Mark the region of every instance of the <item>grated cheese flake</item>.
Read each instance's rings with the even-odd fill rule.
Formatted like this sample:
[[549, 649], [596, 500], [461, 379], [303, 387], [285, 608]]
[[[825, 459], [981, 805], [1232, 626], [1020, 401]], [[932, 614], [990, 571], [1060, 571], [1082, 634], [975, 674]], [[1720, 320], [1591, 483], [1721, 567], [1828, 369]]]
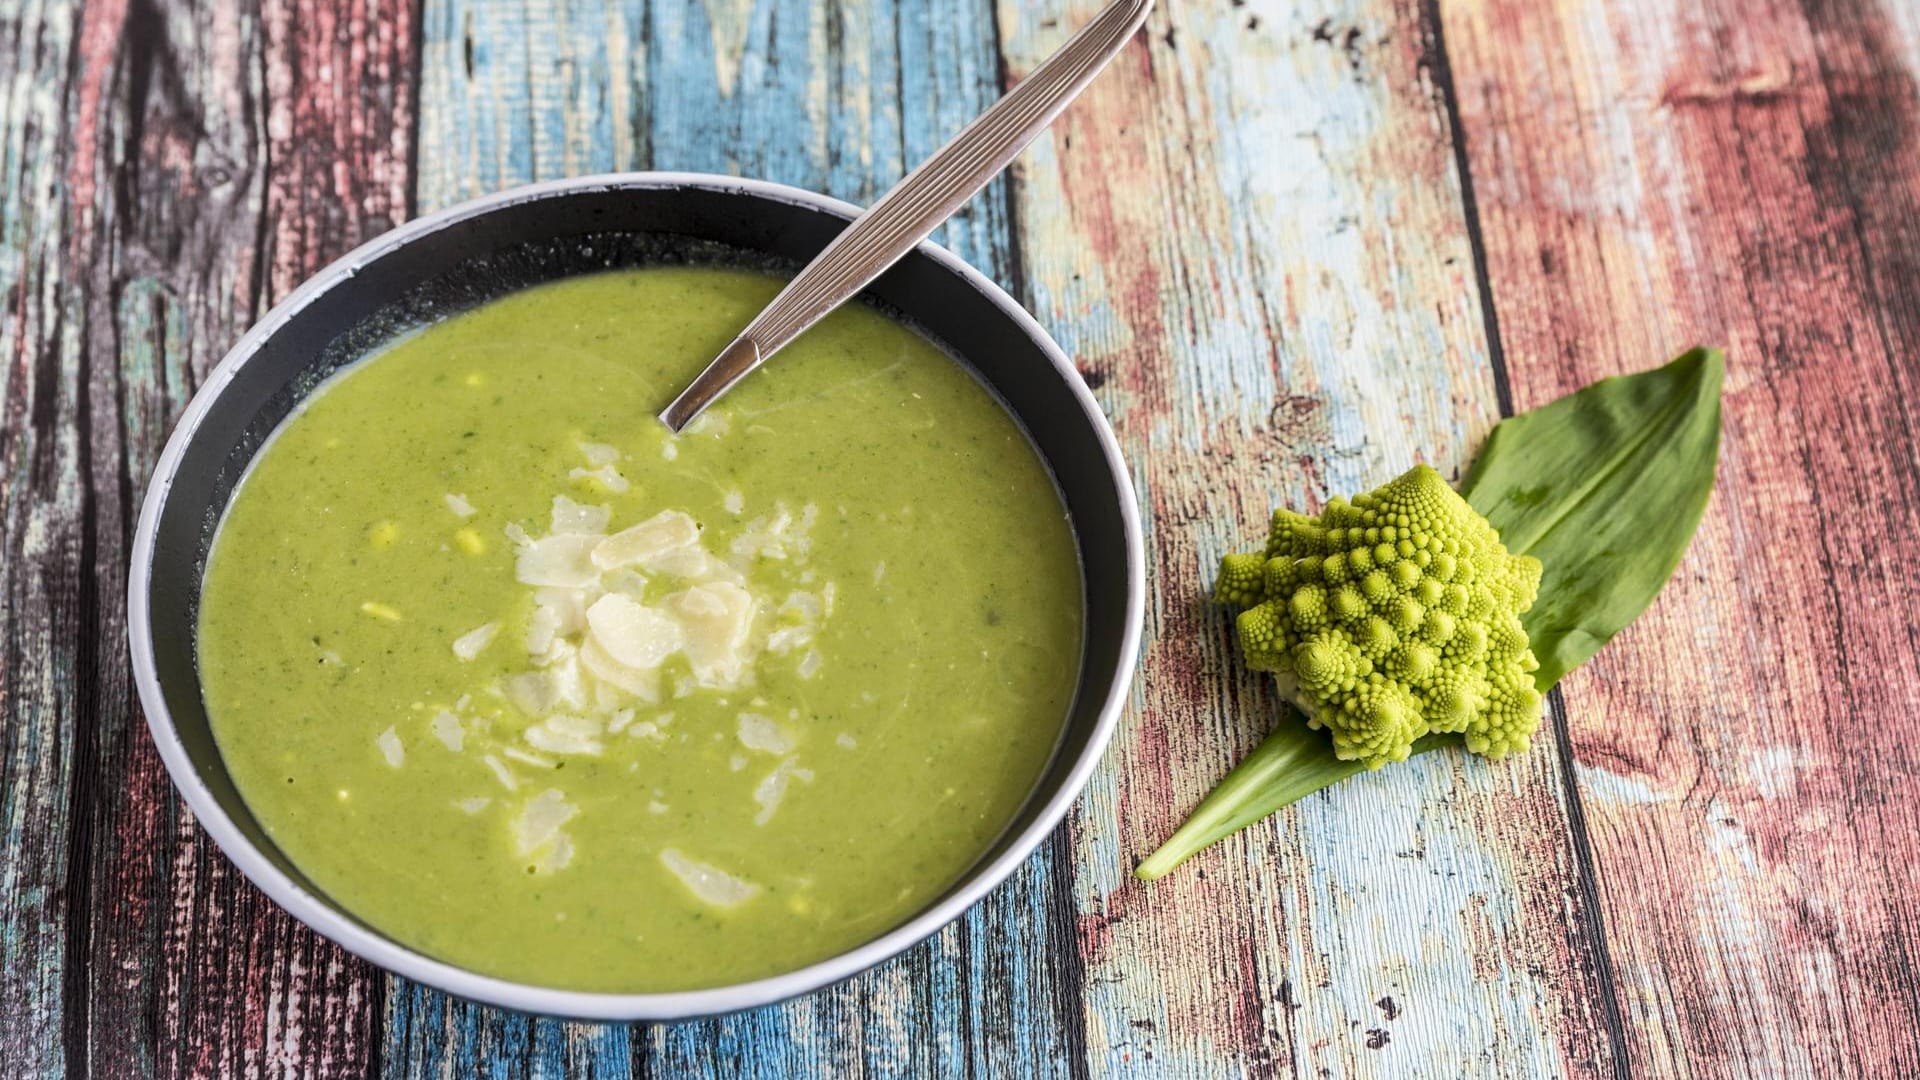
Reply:
[[683, 648], [685, 635], [681, 622], [661, 612], [643, 605], [623, 594], [609, 593], [596, 600], [587, 611], [587, 622], [592, 640], [614, 661], [627, 667], [644, 671], [658, 668], [669, 656]]
[[[599, 681], [599, 687], [610, 687], [651, 704], [658, 701], [660, 696], [660, 674], [658, 668], [638, 669], [622, 664], [607, 653], [594, 638], [589, 637], [583, 641], [579, 651], [579, 660], [583, 669]], [[619, 704], [610, 699], [609, 704]]]
[[560, 534], [526, 542], [521, 545], [516, 557], [516, 580], [526, 585], [579, 588], [597, 583], [599, 571], [591, 562], [591, 552], [601, 537], [585, 534]]
[[581, 441], [577, 441], [576, 445], [581, 451], [588, 464], [596, 467], [610, 465], [618, 461], [621, 455], [617, 448], [609, 444]]
[[458, 717], [446, 710], [441, 710], [434, 715], [430, 722], [432, 734], [451, 751], [457, 753], [463, 750], [465, 735], [464, 729]]
[[583, 718], [557, 714], [523, 731], [523, 737], [534, 749], [564, 755], [599, 756], [605, 747], [597, 738], [599, 732], [597, 723], [588, 724]]
[[595, 549], [592, 556], [595, 565], [604, 571], [637, 564], [651, 571], [657, 568], [650, 564], [671, 553], [697, 547], [700, 536], [699, 525], [688, 515], [676, 510], [663, 510], [650, 518], [604, 539]]
[[449, 511], [459, 518], [464, 519], [471, 518], [477, 514], [477, 510], [463, 494], [448, 493], [444, 497], [444, 501]]
[[792, 780], [811, 783], [815, 774], [809, 769], [797, 766], [794, 758], [789, 757], [782, 760], [754, 789], [753, 797], [760, 809], [754, 820], [755, 826], [764, 826], [770, 821], [784, 799]]
[[404, 762], [404, 747], [394, 727], [390, 726], [377, 736], [376, 742], [389, 767], [400, 768]]
[[625, 493], [631, 486], [628, 480], [611, 465], [603, 465], [594, 469], [574, 468], [569, 471], [569, 479], [577, 482], [583, 481], [615, 494]]
[[752, 899], [762, 891], [760, 886], [726, 872], [712, 865], [690, 858], [673, 847], [661, 850], [660, 859], [667, 870], [687, 888], [697, 899], [706, 904], [724, 909], [736, 907]]
[[741, 744], [749, 750], [777, 755], [786, 754], [794, 748], [793, 740], [769, 717], [753, 713], [740, 713], [738, 717], [737, 736]]
[[578, 808], [566, 802], [564, 795], [559, 790], [549, 788], [527, 801], [514, 819], [511, 826], [516, 852], [520, 857], [533, 859], [536, 869], [549, 873], [565, 866], [571, 860], [572, 846], [561, 828], [578, 815]]
[[473, 660], [489, 646], [498, 630], [498, 624], [490, 622], [473, 629], [455, 640], [452, 644], [452, 651], [457, 658], [464, 662]]
[[517, 790], [518, 784], [517, 779], [506, 764], [493, 754], [488, 754], [483, 757], [483, 761], [507, 791], [511, 792]]
[[544, 671], [535, 671], [512, 676], [505, 680], [504, 687], [508, 701], [522, 712], [530, 716], [540, 716], [552, 710], [561, 698], [552, 675]]
[[552, 500], [550, 516], [550, 530], [552, 534], [603, 536], [611, 520], [611, 508], [601, 504], [585, 504], [577, 502], [564, 495], [556, 495]]
[[667, 597], [665, 603], [676, 615], [685, 632], [684, 652], [700, 685], [725, 689], [739, 685], [751, 656], [748, 638], [756, 606], [753, 597], [743, 588], [730, 582], [710, 582]]

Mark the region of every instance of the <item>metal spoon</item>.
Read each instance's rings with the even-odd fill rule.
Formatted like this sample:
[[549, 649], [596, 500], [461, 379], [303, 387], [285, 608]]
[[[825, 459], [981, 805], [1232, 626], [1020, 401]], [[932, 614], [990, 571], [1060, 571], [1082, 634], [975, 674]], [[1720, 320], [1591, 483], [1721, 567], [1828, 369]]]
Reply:
[[810, 262], [659, 416], [676, 433], [750, 372], [893, 265], [992, 179], [1079, 94], [1143, 24], [1153, 0], [1114, 0], [1030, 75], [872, 205]]

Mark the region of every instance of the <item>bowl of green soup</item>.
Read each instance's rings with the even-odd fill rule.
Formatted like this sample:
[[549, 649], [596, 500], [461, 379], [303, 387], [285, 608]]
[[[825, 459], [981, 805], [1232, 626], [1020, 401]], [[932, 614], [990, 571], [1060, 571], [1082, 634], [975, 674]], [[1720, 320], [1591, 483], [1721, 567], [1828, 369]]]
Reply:
[[244, 337], [196, 394], [161, 457], [138, 523], [129, 592], [130, 658], [154, 740], [193, 813], [242, 872], [299, 920], [377, 965], [474, 1000], [582, 1019], [662, 1020], [732, 1011], [810, 991], [882, 961], [945, 925], [1007, 876], [1063, 818], [1112, 734], [1136, 657], [1144, 594], [1141, 534], [1129, 478], [1107, 425], [1070, 361], [1018, 303], [950, 253], [926, 243], [676, 437], [654, 415], [857, 211], [795, 188], [719, 177], [640, 173], [519, 188], [418, 220], [369, 243], [307, 282]]

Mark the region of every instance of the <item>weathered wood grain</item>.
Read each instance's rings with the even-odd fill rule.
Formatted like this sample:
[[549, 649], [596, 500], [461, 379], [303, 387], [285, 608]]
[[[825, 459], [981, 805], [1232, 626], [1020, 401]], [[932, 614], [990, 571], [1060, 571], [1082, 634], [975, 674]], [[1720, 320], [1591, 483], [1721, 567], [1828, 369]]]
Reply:
[[[868, 202], [1000, 94], [999, 67], [988, 6], [931, 2], [666, 0], [602, 10], [585, 4], [428, 0], [424, 13], [419, 196], [426, 209], [520, 182], [617, 169], [649, 168], [745, 175], [789, 183], [859, 202]], [[958, 924], [877, 972], [790, 1005], [704, 1023], [631, 1031], [528, 1019], [456, 1001], [417, 986], [398, 984], [390, 998], [386, 1060], [391, 1075], [468, 1074], [493, 1059], [530, 1063], [555, 1074], [780, 1075], [795, 1073], [910, 1075], [1077, 1070], [1082, 1013], [1063, 846], [1057, 841]], [[938, 238], [1003, 283], [1016, 273], [1005, 187], [997, 184], [943, 229]]]
[[[1608, 1020], [1606, 961], [1569, 822], [1562, 761], [1553, 742], [1500, 767], [1444, 753], [1347, 783], [1239, 836], [1150, 887], [1128, 873], [1280, 715], [1270, 688], [1236, 661], [1227, 617], [1205, 602], [1218, 555], [1256, 543], [1275, 502], [1309, 505], [1383, 481], [1419, 459], [1454, 471], [1500, 412], [1450, 134], [1444, 64], [1428, 11], [1415, 3], [1320, 0], [1310, 3], [1163, 4], [1144, 40], [1070, 112], [1016, 174], [1028, 300], [1083, 366], [1115, 423], [1142, 488], [1154, 588], [1142, 682], [1118, 740], [1074, 820], [1077, 901], [1088, 974], [1089, 1052], [1096, 1071], [1215, 1076], [1226, 1064], [1255, 1073], [1366, 1075], [1606, 1074], [1618, 1035]], [[1097, 5], [1002, 3], [1001, 31], [1012, 70], [1027, 71]]]
[[[5, 480], [0, 486], [0, 566], [5, 567], [0, 629], [5, 651], [0, 661], [0, 829], [0, 1015], [7, 1019], [0, 1041], [0, 1067], [23, 1076], [54, 1074], [62, 1066], [62, 995], [67, 923], [60, 896], [67, 869], [66, 835], [58, 823], [73, 772], [70, 756], [74, 713], [72, 669], [80, 635], [72, 628], [78, 599], [77, 570], [59, 577], [27, 569], [78, 563], [80, 472], [76, 439], [55, 429], [53, 418], [75, 395], [60, 379], [59, 270], [65, 239], [57, 133], [64, 127], [63, 74], [75, 35], [73, 13], [65, 3], [27, 4], [7, 13], [4, 95], [4, 246], [0, 246], [7, 309], [0, 331], [7, 366], [0, 450]], [[63, 498], [69, 503], [64, 514], [49, 504]]]
[[15, 67], [6, 73], [7, 204], [4, 462], [6, 649], [0, 684], [7, 754], [0, 783], [9, 835], [0, 862], [6, 962], [0, 973], [0, 1073], [120, 1075], [354, 1071], [369, 1058], [378, 986], [366, 968], [299, 926], [244, 883], [175, 801], [130, 695], [122, 601], [134, 503], [174, 417], [217, 357], [275, 297], [324, 261], [405, 216], [413, 44], [410, 6], [370, 4], [157, 6], [144, 0], [98, 0], [85, 4], [10, 4]]
[[[0, 1075], [852, 1075], [857, 1074], [1910, 1076], [1920, 1074], [1914, 725], [1920, 712], [1916, 585], [1892, 551], [1920, 517], [1914, 390], [1920, 374], [1920, 7], [1891, 0], [1307, 0], [1164, 1], [1150, 31], [1033, 152], [941, 238], [1023, 297], [1079, 361], [1114, 420], [1143, 490], [1155, 587], [1143, 677], [1119, 741], [1066, 833], [976, 912], [917, 951], [836, 989], [754, 1014], [662, 1029], [569, 1025], [480, 1008], [375, 973], [300, 928], [244, 883], [176, 804], [129, 695], [120, 607], [131, 513], [170, 423], [210, 365], [266, 305], [321, 262], [413, 211], [527, 180], [633, 166], [745, 173], [868, 201], [1093, 13], [1095, 1], [777, 0], [208, 0], [0, 0], [0, 1066]], [[1436, 756], [1307, 801], [1149, 888], [1126, 874], [1277, 714], [1270, 690], [1234, 662], [1226, 620], [1201, 601], [1216, 555], [1249, 542], [1271, 502], [1363, 487], [1418, 459], [1457, 469], [1494, 417], [1706, 339], [1730, 346], [1722, 489], [1695, 550], [1655, 612], [1569, 682], [1559, 739], [1504, 767]]]
[[1920, 370], [1920, 12], [1903, 3], [1563, 2], [1551, 5], [1495, 0], [1445, 9], [1489, 270], [1517, 404], [1526, 407], [1598, 376], [1646, 366], [1699, 339], [1725, 343], [1730, 367], [1720, 489], [1692, 552], [1655, 610], [1564, 686], [1579, 783], [1590, 820], [1634, 1076], [1920, 1076], [1916, 958], [1920, 958], [1920, 796], [1915, 787], [1920, 681], [1913, 627], [1920, 589], [1897, 552], [1920, 523], [1914, 394]]

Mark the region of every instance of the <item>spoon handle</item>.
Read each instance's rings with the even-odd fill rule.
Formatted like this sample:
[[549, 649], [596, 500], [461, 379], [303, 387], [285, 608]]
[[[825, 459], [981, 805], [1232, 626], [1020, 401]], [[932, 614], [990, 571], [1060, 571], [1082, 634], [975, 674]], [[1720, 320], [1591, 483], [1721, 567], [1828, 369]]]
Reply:
[[900, 259], [991, 180], [1071, 102], [1127, 42], [1144, 21], [1153, 0], [1114, 0], [1060, 49], [870, 207], [823, 249], [659, 416], [676, 433], [728, 389], [821, 318], [845, 302]]

